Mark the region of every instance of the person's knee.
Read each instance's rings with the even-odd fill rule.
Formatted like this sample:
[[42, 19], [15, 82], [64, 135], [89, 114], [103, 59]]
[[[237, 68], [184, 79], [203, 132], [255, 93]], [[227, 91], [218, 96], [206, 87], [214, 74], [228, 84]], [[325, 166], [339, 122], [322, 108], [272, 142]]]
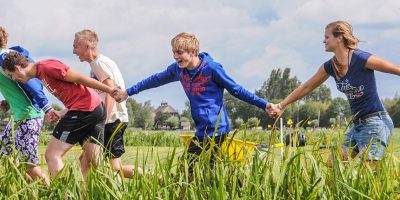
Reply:
[[28, 173], [30, 175], [34, 175], [35, 170], [33, 166], [32, 168], [28, 168], [25, 170], [27, 174]]
[[98, 161], [100, 152], [100, 148], [88, 148], [90, 149], [85, 149], [84, 156], [84, 160], [86, 160], [88, 164], [90, 164], [96, 166]]
[[33, 167], [30, 167], [25, 170], [26, 173], [32, 176], [39, 176], [41, 175], [41, 171], [39, 167], [37, 166]]
[[45, 159], [47, 163], [48, 163], [53, 160], [54, 160], [56, 156], [55, 156], [54, 152], [53, 154], [48, 148], [45, 153]]
[[82, 161], [86, 161], [89, 165], [89, 163], [94, 163], [96, 161], [96, 157], [94, 153], [88, 152], [86, 152], [82, 160]]
[[80, 163], [81, 162], [85, 161], [85, 157], [83, 153], [82, 153], [79, 158]]
[[119, 171], [121, 168], [121, 163], [119, 162], [112, 162], [112, 163], [114, 170]]
[[140, 176], [144, 175], [143, 174], [143, 169], [140, 167], [135, 167], [134, 171], [136, 169], [137, 174]]

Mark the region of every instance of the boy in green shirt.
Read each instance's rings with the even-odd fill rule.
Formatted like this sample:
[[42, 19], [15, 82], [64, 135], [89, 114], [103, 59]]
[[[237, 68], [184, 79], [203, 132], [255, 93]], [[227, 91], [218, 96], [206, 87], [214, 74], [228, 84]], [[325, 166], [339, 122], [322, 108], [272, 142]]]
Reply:
[[[18, 124], [22, 119], [24, 121], [14, 131], [15, 144], [11, 144], [13, 140], [12, 135], [12, 122], [10, 121], [6, 127], [5, 131], [0, 134], [1, 143], [0, 144], [0, 150], [2, 155], [6, 155], [12, 153], [12, 146], [15, 145], [15, 149], [20, 152], [19, 155], [19, 160], [27, 163], [34, 164], [27, 167], [26, 172], [30, 177], [37, 177], [42, 179], [49, 185], [50, 183], [48, 178], [41, 170], [39, 166], [38, 148], [39, 137], [44, 117], [44, 112], [38, 109], [33, 105], [31, 100], [28, 96], [17, 83], [6, 76], [1, 68], [0, 71], [0, 91], [6, 100], [1, 101], [0, 108], [5, 112], [10, 108], [13, 113], [14, 119], [14, 125]], [[4, 28], [0, 26], [0, 56], [1, 56], [7, 53], [7, 37], [8, 35]], [[25, 119], [23, 118], [29, 111], [29, 113]], [[39, 88], [33, 90], [41, 90], [40, 92], [44, 92]], [[46, 98], [43, 95], [42, 98]]]

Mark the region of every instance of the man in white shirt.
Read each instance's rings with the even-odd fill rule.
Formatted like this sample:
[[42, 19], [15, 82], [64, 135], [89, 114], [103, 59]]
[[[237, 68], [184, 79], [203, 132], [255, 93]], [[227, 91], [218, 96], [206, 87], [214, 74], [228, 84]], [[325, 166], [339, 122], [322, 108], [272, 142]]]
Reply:
[[[125, 151], [123, 137], [128, 121], [128, 115], [126, 101], [118, 103], [114, 100], [110, 94], [105, 93], [98, 91], [106, 106], [107, 114], [104, 136], [105, 155], [112, 160], [112, 165], [116, 171], [122, 170], [124, 177], [132, 178], [133, 176], [134, 165], [122, 165], [121, 156]], [[115, 62], [97, 51], [98, 37], [94, 31], [85, 29], [76, 33], [73, 45], [73, 53], [77, 55], [82, 63], [85, 61], [89, 63], [91, 68], [90, 74], [92, 78], [96, 79], [112, 88], [118, 87], [125, 89], [124, 81], [121, 73]], [[137, 172], [142, 175], [142, 169], [138, 166]]]

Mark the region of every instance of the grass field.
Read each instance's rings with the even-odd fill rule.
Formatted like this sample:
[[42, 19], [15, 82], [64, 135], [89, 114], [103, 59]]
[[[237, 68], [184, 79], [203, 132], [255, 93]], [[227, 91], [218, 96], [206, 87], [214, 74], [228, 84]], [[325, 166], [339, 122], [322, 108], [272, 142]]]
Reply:
[[[64, 159], [65, 167], [52, 182], [50, 187], [45, 186], [41, 180], [30, 183], [24, 180], [23, 167], [17, 167], [4, 157], [0, 161], [0, 199], [84, 199], [159, 199], [400, 199], [400, 129], [395, 129], [387, 155], [379, 164], [378, 169], [373, 163], [365, 162], [363, 157], [357, 157], [346, 162], [338, 159], [338, 149], [319, 149], [320, 145], [337, 145], [344, 130], [302, 130], [307, 136], [309, 144], [305, 147], [286, 147], [284, 157], [280, 157], [280, 149], [271, 149], [262, 156], [256, 152], [250, 164], [229, 159], [223, 155], [216, 163], [215, 168], [209, 165], [211, 152], [207, 151], [199, 157], [200, 161], [194, 165], [194, 170], [192, 174], [188, 173], [187, 160], [180, 157], [186, 149], [180, 140], [177, 132], [135, 132], [127, 133], [126, 137], [127, 143], [137, 145], [126, 147], [126, 152], [122, 158], [124, 163], [137, 164], [145, 169], [145, 174], [119, 182], [110, 166], [103, 162], [98, 169], [92, 169], [84, 182], [80, 172], [78, 158], [81, 150], [74, 150], [67, 153]], [[234, 137], [264, 143], [275, 143], [278, 139], [275, 134], [268, 131], [250, 131], [241, 128]], [[326, 158], [331, 152], [335, 155], [331, 167], [326, 166]], [[39, 149], [41, 156], [44, 152], [45, 145], [41, 145]], [[47, 172], [47, 167], [44, 162], [40, 167]], [[139, 144], [155, 144], [150, 146]], [[170, 142], [173, 147], [167, 147]]]
[[[181, 155], [184, 150], [184, 147], [157, 147], [141, 146], [136, 147], [130, 146], [125, 147], [126, 153], [122, 157], [123, 163], [129, 164], [135, 163], [136, 159], [141, 163], [146, 162], [147, 166], [151, 167], [155, 165], [157, 160], [157, 155], [160, 159], [164, 159], [167, 157], [168, 153], [172, 152], [174, 148], [176, 148], [177, 155]], [[78, 163], [79, 156], [82, 151], [78, 148], [75, 148], [65, 154], [63, 162], [67, 163]], [[44, 159], [44, 153], [47, 146], [39, 146], [39, 150], [41, 157], [41, 169], [47, 171], [47, 166]]]
[[[141, 164], [144, 163], [149, 167], [152, 168], [156, 165], [157, 157], [164, 161], [168, 154], [172, 152], [175, 148], [175, 152], [177, 155], [176, 159], [182, 154], [184, 150], [183, 146], [176, 147], [150, 146], [125, 146], [125, 154], [121, 157], [124, 164], [131, 164], [137, 161]], [[393, 149], [394, 155], [400, 156], [400, 128], [396, 128], [393, 133], [391, 143]], [[77, 164], [79, 156], [82, 151], [77, 148], [72, 148], [76, 150], [68, 151], [64, 158], [64, 162], [72, 162]], [[42, 145], [39, 147], [39, 151], [42, 158], [41, 161], [41, 169], [47, 171], [47, 166], [44, 160], [44, 154], [46, 146]], [[178, 132], [171, 131], [166, 135], [175, 135], [177, 138], [180, 133]], [[303, 148], [310, 150], [312, 148], [312, 144], [307, 144], [309, 145]], [[320, 150], [326, 152], [326, 156], [330, 152], [326, 150]], [[153, 134], [158, 133], [158, 130], [150, 133]], [[280, 151], [276, 151], [277, 155], [279, 155]], [[135, 133], [128, 133], [126, 134], [137, 134]], [[256, 134], [262, 134], [261, 132]], [[263, 142], [266, 143], [265, 139]]]

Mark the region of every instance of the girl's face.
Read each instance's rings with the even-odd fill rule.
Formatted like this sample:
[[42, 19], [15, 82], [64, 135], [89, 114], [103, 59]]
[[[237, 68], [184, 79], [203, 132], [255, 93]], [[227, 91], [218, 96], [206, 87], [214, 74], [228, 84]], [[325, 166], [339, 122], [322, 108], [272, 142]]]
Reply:
[[333, 52], [339, 45], [343, 40], [342, 41], [343, 36], [340, 36], [336, 37], [333, 35], [333, 31], [331, 27], [329, 27], [325, 29], [324, 41], [323, 42], [325, 45], [325, 51], [329, 52]]

